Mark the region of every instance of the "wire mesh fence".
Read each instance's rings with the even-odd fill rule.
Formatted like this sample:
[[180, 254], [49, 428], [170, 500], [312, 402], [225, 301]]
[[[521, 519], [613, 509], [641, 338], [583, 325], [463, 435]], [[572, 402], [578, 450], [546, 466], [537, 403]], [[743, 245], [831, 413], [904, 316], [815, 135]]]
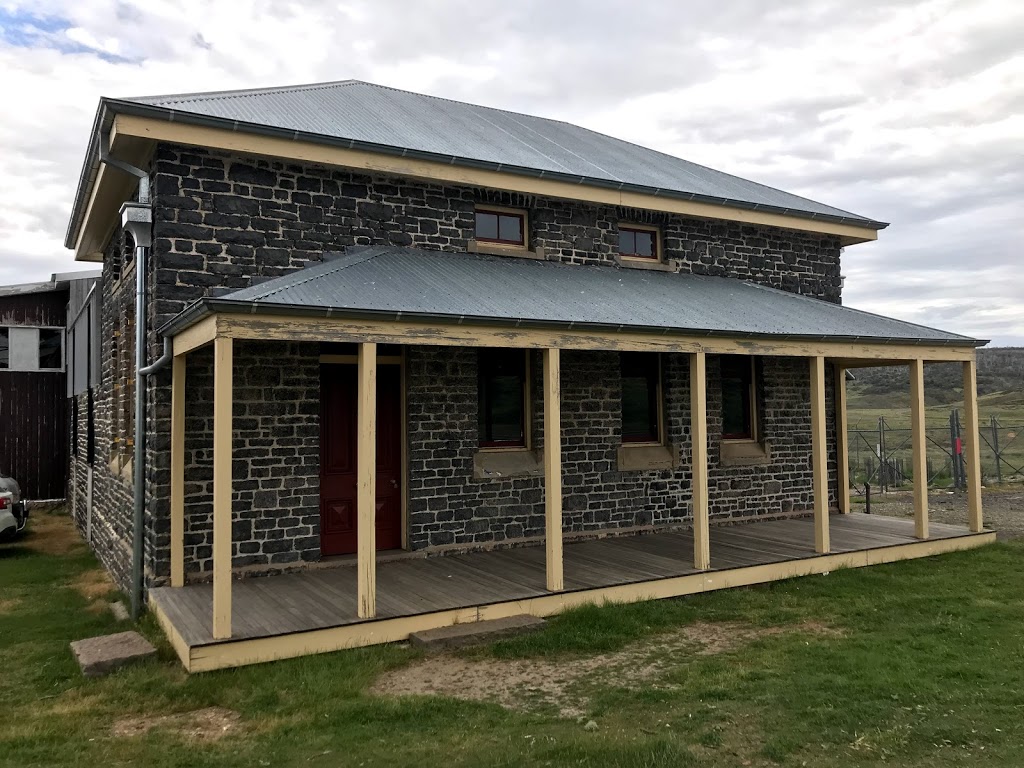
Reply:
[[[891, 427], [884, 417], [879, 417], [877, 424], [868, 429], [859, 423], [848, 430], [848, 452], [851, 484], [858, 487], [868, 484], [884, 491], [913, 484], [912, 429]], [[994, 416], [979, 428], [982, 480], [987, 483], [1024, 482], [1024, 425], [1003, 424]], [[947, 488], [966, 488], [965, 438], [959, 410], [953, 408], [947, 424], [940, 426], [932, 424], [926, 427], [927, 482], [929, 486]]]

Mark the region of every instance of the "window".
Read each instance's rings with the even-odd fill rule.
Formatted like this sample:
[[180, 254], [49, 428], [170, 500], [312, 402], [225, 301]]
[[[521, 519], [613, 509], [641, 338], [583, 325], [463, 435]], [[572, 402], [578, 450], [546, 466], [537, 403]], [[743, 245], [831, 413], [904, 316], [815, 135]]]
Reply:
[[496, 349], [481, 351], [479, 361], [479, 439], [481, 447], [526, 447], [527, 396], [528, 392], [526, 354], [523, 350]]
[[40, 370], [60, 370], [63, 366], [62, 353], [63, 329], [47, 328], [41, 328], [39, 332], [38, 353], [38, 366]]
[[7, 369], [10, 365], [9, 328], [0, 328], [0, 369]]
[[525, 213], [502, 210], [477, 209], [475, 213], [475, 239], [479, 241], [514, 246], [525, 246], [525, 240], [526, 220]]
[[661, 389], [660, 364], [659, 354], [654, 353], [632, 352], [620, 354], [620, 361], [622, 388], [622, 443], [657, 443], [661, 441], [660, 410]]
[[723, 439], [752, 440], [756, 439], [755, 424], [754, 356], [722, 356], [721, 361], [722, 399], [722, 435]]
[[658, 229], [650, 227], [630, 226], [619, 226], [619, 255], [628, 258], [659, 260], [658, 246]]

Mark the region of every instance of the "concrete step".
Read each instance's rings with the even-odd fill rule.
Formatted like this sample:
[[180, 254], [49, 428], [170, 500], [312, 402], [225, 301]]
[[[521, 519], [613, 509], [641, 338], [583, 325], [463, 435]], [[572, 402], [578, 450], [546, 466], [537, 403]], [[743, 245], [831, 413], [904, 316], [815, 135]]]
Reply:
[[90, 638], [71, 642], [71, 649], [83, 672], [86, 677], [97, 677], [105, 675], [123, 666], [156, 656], [156, 648], [138, 633], [130, 631], [110, 635]]
[[505, 618], [468, 623], [463, 623], [411, 634], [408, 639], [412, 645], [431, 651], [452, 649], [489, 642], [538, 630], [546, 624], [544, 619], [526, 614], [522, 614]]

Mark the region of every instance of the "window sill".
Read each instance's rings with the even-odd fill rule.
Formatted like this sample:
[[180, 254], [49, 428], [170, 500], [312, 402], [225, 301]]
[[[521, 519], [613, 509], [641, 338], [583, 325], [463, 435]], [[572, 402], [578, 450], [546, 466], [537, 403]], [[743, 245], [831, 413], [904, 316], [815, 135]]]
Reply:
[[653, 271], [674, 272], [676, 268], [672, 265], [659, 260], [652, 259], [625, 257], [620, 255], [616, 255], [615, 260], [618, 265], [624, 268], [648, 270]]
[[619, 446], [617, 453], [617, 463], [619, 471], [634, 471], [675, 469], [679, 462], [679, 453], [677, 447], [673, 445], [632, 444], [626, 443]]
[[474, 479], [493, 479], [515, 477], [542, 476], [543, 472], [542, 458], [539, 452], [525, 448], [513, 448], [505, 449], [485, 448], [477, 451], [474, 455], [474, 462], [473, 473]]
[[720, 445], [720, 465], [725, 466], [749, 466], [766, 465], [771, 463], [770, 446], [753, 440], [743, 440], [729, 441], [723, 440]]
[[539, 247], [534, 250], [530, 250], [523, 246], [505, 245], [495, 243], [481, 242], [474, 240], [469, 240], [466, 252], [522, 258], [538, 260], [545, 260], [546, 256], [543, 248]]

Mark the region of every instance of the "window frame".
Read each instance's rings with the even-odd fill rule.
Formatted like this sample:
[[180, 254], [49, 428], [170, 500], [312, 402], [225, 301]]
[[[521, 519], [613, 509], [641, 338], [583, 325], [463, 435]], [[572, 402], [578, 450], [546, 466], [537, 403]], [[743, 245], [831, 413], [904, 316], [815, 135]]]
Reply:
[[[67, 336], [65, 327], [51, 326], [38, 326], [39, 335], [37, 342], [37, 370], [40, 372], [60, 372], [66, 370], [67, 358]], [[60, 363], [58, 367], [42, 367], [41, 363], [42, 361], [41, 348], [43, 331], [54, 331], [59, 341]]]
[[652, 233], [653, 247], [653, 256], [645, 256], [634, 253], [624, 253], [621, 249], [621, 237], [616, 251], [619, 258], [631, 262], [648, 264], [663, 263], [663, 250], [661, 246], [661, 233], [660, 226], [626, 222], [617, 224], [616, 234], [620, 237], [622, 232], [645, 233]]
[[623, 374], [624, 364], [628, 356], [636, 355], [645, 357], [649, 355], [653, 356], [653, 362], [655, 389], [654, 396], [654, 413], [656, 421], [653, 439], [649, 437], [645, 439], [627, 439], [625, 432], [625, 422], [624, 393], [620, 393], [620, 441], [623, 446], [665, 446], [664, 390], [663, 357], [659, 352], [620, 352], [619, 356], [620, 372], [620, 382], [626, 378]]
[[[758, 387], [757, 364], [757, 357], [752, 355], [721, 355], [720, 360], [720, 386], [722, 390], [722, 402], [721, 406], [722, 428], [721, 438], [723, 442], [734, 443], [757, 443], [759, 439], [757, 400]], [[749, 415], [749, 434], [739, 433], [725, 433], [724, 364], [727, 360], [742, 360], [747, 359], [749, 367], [749, 374], [747, 392]]]
[[[478, 369], [477, 373], [478, 395], [478, 426], [477, 447], [478, 451], [530, 451], [532, 441], [531, 426], [532, 421], [531, 400], [531, 360], [529, 350], [510, 348], [481, 348], [478, 352]], [[522, 440], [485, 440], [486, 430], [481, 428], [485, 425], [485, 405], [484, 368], [483, 361], [485, 356], [503, 352], [507, 353], [518, 352], [523, 356], [522, 413]]]
[[[528, 213], [525, 209], [521, 209], [487, 205], [475, 205], [474, 210], [474, 221], [473, 238], [474, 242], [492, 246], [516, 250], [528, 250], [529, 234], [529, 224]], [[494, 239], [481, 237], [477, 234], [477, 215], [483, 213], [498, 216], [498, 232], [500, 236], [500, 217], [515, 217], [520, 220], [521, 228], [521, 241], [504, 240], [499, 237]]]

